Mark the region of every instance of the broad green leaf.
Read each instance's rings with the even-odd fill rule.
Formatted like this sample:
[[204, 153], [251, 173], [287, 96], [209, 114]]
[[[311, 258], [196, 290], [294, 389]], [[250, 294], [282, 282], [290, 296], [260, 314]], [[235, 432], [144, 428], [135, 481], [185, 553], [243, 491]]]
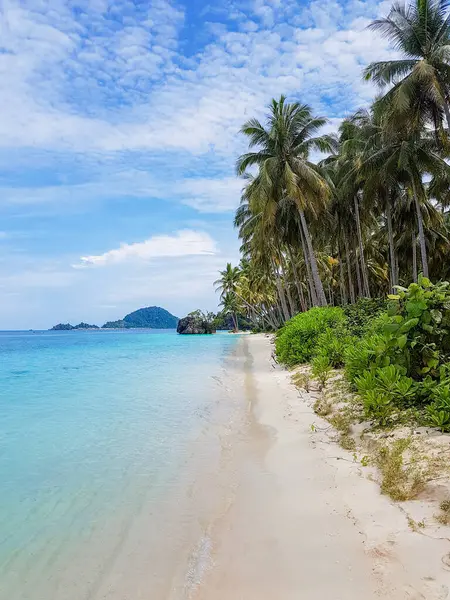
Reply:
[[383, 326], [383, 330], [388, 333], [393, 333], [397, 332], [400, 326], [398, 323], [387, 323]]
[[407, 342], [407, 335], [402, 335], [397, 339], [397, 343], [399, 347], [399, 348], [403, 349], [405, 346]]
[[399, 332], [400, 333], [406, 333], [408, 332], [419, 323], [419, 319], [417, 318], [412, 318], [407, 321], [400, 327]]

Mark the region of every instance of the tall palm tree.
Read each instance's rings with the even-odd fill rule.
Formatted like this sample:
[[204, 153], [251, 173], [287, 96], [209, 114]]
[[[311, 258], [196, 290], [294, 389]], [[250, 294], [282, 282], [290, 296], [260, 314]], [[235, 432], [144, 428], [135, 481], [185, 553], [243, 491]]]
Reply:
[[368, 136], [363, 165], [364, 170], [368, 177], [380, 178], [387, 182], [398, 183], [404, 185], [413, 200], [415, 208], [423, 274], [428, 277], [428, 262], [423, 213], [423, 208], [427, 201], [427, 192], [423, 176], [430, 175], [437, 179], [443, 178], [448, 179], [450, 171], [449, 166], [443, 158], [441, 145], [434, 136], [418, 129], [405, 127], [401, 130], [394, 130], [388, 127], [384, 127], [382, 120], [375, 119], [375, 125], [372, 129], [372, 134]]
[[238, 300], [236, 296], [236, 291], [238, 287], [240, 278], [240, 271], [239, 267], [233, 267], [231, 263], [227, 263], [226, 268], [219, 272], [220, 276], [214, 283], [216, 287], [216, 292], [219, 291], [221, 300], [225, 310], [232, 315], [234, 330], [238, 331]]
[[412, 0], [409, 5], [396, 2], [392, 7], [387, 17], [373, 21], [369, 26], [373, 30], [380, 31], [402, 55], [401, 59], [375, 62], [368, 65], [364, 72], [365, 78], [373, 81], [382, 87], [387, 85], [392, 86], [385, 96], [384, 103], [390, 105], [396, 114], [402, 113], [411, 121], [411, 114], [417, 112], [428, 120], [434, 123], [435, 128], [441, 127], [444, 115], [450, 132], [450, 112], [448, 103], [450, 95], [450, 22], [448, 14], [449, 0]]
[[237, 315], [239, 308], [239, 302], [237, 296], [231, 292], [227, 292], [221, 296], [221, 305], [223, 308], [223, 313], [227, 315], [231, 315], [232, 320], [233, 324], [233, 330], [235, 333], [238, 332], [238, 320]]
[[308, 159], [311, 150], [330, 151], [334, 146], [334, 139], [329, 136], [316, 136], [318, 130], [326, 123], [326, 119], [313, 116], [309, 106], [297, 103], [287, 103], [285, 97], [281, 95], [280, 100], [271, 100], [266, 127], [256, 119], [250, 119], [241, 129], [242, 133], [248, 137], [250, 149], [257, 149], [241, 156], [237, 162], [237, 175], [244, 175], [250, 167], [258, 166], [258, 175], [252, 182], [252, 195], [256, 194], [264, 202], [266, 218], [273, 219], [276, 211], [276, 205], [286, 196], [294, 201], [298, 209], [312, 274], [319, 304], [325, 306], [327, 303], [305, 214], [306, 212], [314, 217], [324, 210], [330, 198], [329, 186], [317, 168]]

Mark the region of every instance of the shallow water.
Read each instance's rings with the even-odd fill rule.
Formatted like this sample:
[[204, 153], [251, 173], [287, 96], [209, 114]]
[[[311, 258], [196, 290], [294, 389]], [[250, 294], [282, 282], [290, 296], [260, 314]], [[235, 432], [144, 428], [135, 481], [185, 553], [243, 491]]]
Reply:
[[[119, 556], [141, 557], [142, 565], [133, 559], [135, 569], [141, 569], [146, 583], [136, 587], [132, 598], [156, 597], [147, 586], [160, 577], [162, 589], [166, 575], [158, 560], [158, 547], [171, 551], [170, 523], [161, 522], [161, 507], [173, 501], [185, 477], [193, 447], [200, 448], [206, 461], [214, 450], [197, 442], [214, 417], [223, 382], [224, 364], [231, 356], [237, 340], [235, 336], [177, 336], [175, 332], [145, 331], [106, 332], [0, 332], [0, 600], [116, 598], [114, 590], [120, 589], [121, 581], [108, 582], [108, 589], [104, 589], [105, 575], [115, 569], [116, 577], [127, 577], [116, 565]], [[139, 541], [154, 562], [151, 566], [143, 558], [143, 548], [135, 548]], [[183, 540], [172, 539], [174, 548]]]

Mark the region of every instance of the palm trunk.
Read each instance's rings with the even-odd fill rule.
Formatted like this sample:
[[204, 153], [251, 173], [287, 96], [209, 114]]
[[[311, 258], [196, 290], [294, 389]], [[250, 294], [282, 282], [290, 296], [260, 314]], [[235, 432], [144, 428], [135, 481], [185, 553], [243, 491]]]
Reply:
[[389, 198], [386, 205], [386, 214], [388, 230], [389, 249], [390, 259], [391, 286], [391, 290], [393, 290], [394, 286], [398, 284], [396, 275], [395, 256], [394, 240], [393, 235], [392, 222], [391, 207]]
[[290, 246], [287, 246], [287, 250], [289, 255], [293, 272], [295, 285], [297, 290], [299, 300], [302, 311], [305, 311], [306, 309], [305, 301], [302, 287], [299, 279], [298, 272], [292, 253]]
[[355, 265], [357, 281], [358, 291], [358, 296], [361, 297], [363, 296], [363, 292], [362, 285], [360, 269], [360, 261], [357, 255], [356, 249], [354, 250], [355, 256]]
[[417, 283], [418, 278], [417, 273], [417, 242], [415, 232], [413, 232], [412, 235], [412, 272], [413, 282]]
[[420, 203], [417, 192], [416, 184], [412, 180], [412, 184], [415, 206], [417, 215], [418, 229], [419, 243], [421, 251], [422, 270], [424, 277], [428, 277], [428, 265], [426, 245], [425, 235], [424, 234], [423, 221]]
[[314, 282], [312, 276], [310, 262], [308, 254], [306, 247], [304, 236], [302, 228], [300, 230], [300, 235], [304, 259], [307, 271], [309, 290], [310, 302], [310, 306], [318, 306], [318, 302], [317, 297], [316, 290], [314, 286]]
[[355, 298], [355, 292], [354, 287], [351, 270], [351, 259], [348, 246], [348, 242], [346, 233], [344, 231], [344, 243], [346, 256], [347, 270], [348, 282], [349, 286], [350, 300], [353, 305], [356, 299]]
[[278, 270], [275, 265], [273, 266], [275, 274], [275, 281], [278, 293], [279, 300], [281, 307], [281, 311], [283, 318], [284, 322], [290, 319], [290, 317], [283, 288]]
[[357, 228], [357, 233], [359, 246], [361, 266], [363, 290], [363, 294], [370, 298], [370, 293], [367, 270], [365, 262], [364, 254], [364, 250], [362, 238], [362, 233], [360, 220], [359, 209], [359, 204], [357, 195], [355, 195], [354, 198], [355, 215]]
[[341, 256], [340, 249], [338, 249], [338, 255], [340, 274], [340, 286], [341, 300], [341, 304], [347, 305], [346, 304], [348, 303], [348, 299], [345, 279], [343, 267], [343, 262]]
[[278, 250], [278, 255], [280, 263], [280, 267], [282, 276], [281, 283], [282, 284], [284, 293], [287, 298], [287, 303], [289, 311], [289, 319], [295, 314], [295, 305], [293, 301], [286, 275], [285, 264], [285, 258], [280, 250]]
[[232, 318], [234, 330], [235, 334], [238, 330], [237, 314], [234, 312], [232, 312], [231, 314], [232, 316]]
[[317, 296], [318, 302], [320, 306], [327, 306], [327, 302], [324, 291], [318, 268], [317, 262], [315, 256], [311, 238], [309, 232], [303, 210], [300, 210], [300, 217], [302, 226], [310, 261], [312, 275], [315, 287], [317, 292]]

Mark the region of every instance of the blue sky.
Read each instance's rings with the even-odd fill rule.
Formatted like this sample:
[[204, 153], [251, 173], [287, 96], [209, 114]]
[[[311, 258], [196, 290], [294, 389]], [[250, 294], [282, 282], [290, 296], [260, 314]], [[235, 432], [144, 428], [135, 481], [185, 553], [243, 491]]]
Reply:
[[234, 162], [245, 146], [237, 131], [250, 116], [262, 117], [270, 98], [281, 94], [310, 103], [316, 112], [329, 117], [328, 131], [336, 129], [343, 116], [369, 102], [375, 90], [360, 78], [363, 65], [392, 55], [384, 41], [365, 28], [371, 19], [387, 12], [391, 2], [314, 0], [186, 1], [33, 0], [3, 0], [0, 21], [0, 329], [48, 327], [59, 321], [102, 323], [142, 306], [157, 304], [180, 316], [197, 307], [213, 309], [218, 305], [211, 283], [227, 261], [237, 261], [239, 244], [231, 220], [239, 200], [241, 184], [234, 176]]

